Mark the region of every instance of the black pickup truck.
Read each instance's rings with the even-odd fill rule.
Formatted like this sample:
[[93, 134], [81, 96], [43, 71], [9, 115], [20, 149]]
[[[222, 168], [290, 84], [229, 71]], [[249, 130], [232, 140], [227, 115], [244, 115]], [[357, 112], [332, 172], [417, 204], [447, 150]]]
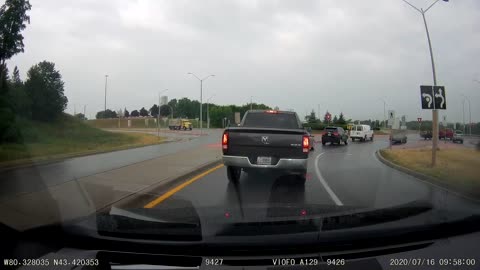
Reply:
[[304, 183], [307, 169], [307, 162], [309, 153], [312, 148], [312, 138], [309, 132], [303, 128], [296, 112], [269, 110], [250, 110], [244, 116], [238, 127], [228, 127], [224, 132], [222, 138], [223, 162], [227, 167], [227, 176], [230, 181], [234, 182], [239, 181], [242, 171], [249, 172], [256, 170], [275, 170], [290, 173], [298, 174]]

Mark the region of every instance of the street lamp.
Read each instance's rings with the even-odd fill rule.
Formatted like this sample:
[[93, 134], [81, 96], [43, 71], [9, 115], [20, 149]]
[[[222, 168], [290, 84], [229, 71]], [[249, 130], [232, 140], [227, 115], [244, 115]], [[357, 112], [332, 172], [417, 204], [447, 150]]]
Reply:
[[209, 103], [210, 99], [211, 99], [216, 95], [214, 94], [209, 98], [207, 100], [207, 129], [210, 129], [210, 124], [209, 109]]
[[[437, 86], [437, 81], [434, 60], [432, 46], [426, 19], [425, 17], [425, 13], [436, 4], [439, 0], [434, 1], [428, 8], [424, 9], [420, 9], [416, 7], [407, 1], [405, 0], [401, 0], [406, 3], [421, 14], [424, 22], [430, 54], [432, 67], [433, 79], [434, 86]], [[436, 163], [436, 154], [438, 142], [438, 110], [433, 108], [432, 113], [432, 123], [433, 121], [432, 128], [433, 128], [432, 133], [432, 168]], [[448, 0], [443, 0], [444, 2], [448, 2]]]
[[202, 111], [203, 103], [203, 81], [209, 78], [209, 77], [213, 77], [216, 76], [212, 74], [207, 76], [202, 79], [201, 79], [193, 73], [189, 72], [188, 75], [192, 75], [193, 76], [200, 81], [200, 134], [202, 133], [202, 129], [203, 125], [202, 121], [203, 121]]
[[159, 125], [160, 117], [160, 106], [161, 98], [161, 94], [169, 90], [167, 89], [164, 90], [160, 92], [159, 93], [158, 107], [157, 122], [157, 135], [160, 136], [160, 123]]
[[464, 130], [464, 134], [466, 133], [465, 126], [465, 107], [464, 109], [465, 100], [468, 101], [469, 109], [469, 134], [471, 137], [471, 127], [472, 123], [471, 114], [471, 106], [470, 99], [465, 95], [462, 94], [460, 95], [464, 97], [463, 104], [463, 112]]
[[106, 108], [107, 92], [107, 80], [109, 75], [105, 75], [105, 93], [104, 108], [104, 119], [106, 115]]
[[386, 101], [382, 98], [378, 99], [381, 100], [383, 102], [384, 106], [384, 129], [386, 129]]

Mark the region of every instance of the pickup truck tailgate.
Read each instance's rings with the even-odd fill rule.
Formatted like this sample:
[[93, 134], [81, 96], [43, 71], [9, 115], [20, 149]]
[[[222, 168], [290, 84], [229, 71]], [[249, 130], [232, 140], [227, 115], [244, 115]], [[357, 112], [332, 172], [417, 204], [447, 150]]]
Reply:
[[302, 141], [305, 131], [301, 129], [291, 129], [287, 130], [283, 129], [255, 128], [230, 128], [226, 131], [229, 133], [229, 142], [228, 149], [225, 155], [241, 156], [248, 157], [251, 163], [255, 164], [259, 156], [271, 157], [274, 165], [280, 158], [300, 159], [304, 159], [308, 158], [308, 153], [304, 153], [302, 147]]

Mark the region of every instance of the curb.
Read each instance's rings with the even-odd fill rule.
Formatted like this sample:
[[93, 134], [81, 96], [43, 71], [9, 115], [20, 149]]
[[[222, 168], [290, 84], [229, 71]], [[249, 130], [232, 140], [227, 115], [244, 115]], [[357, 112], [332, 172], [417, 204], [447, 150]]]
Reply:
[[165, 140], [160, 143], [156, 143], [143, 145], [131, 146], [108, 150], [87, 152], [81, 153], [76, 153], [61, 155], [59, 155], [56, 157], [42, 159], [36, 160], [38, 161], [33, 160], [29, 160], [24, 162], [20, 162], [19, 164], [9, 165], [4, 165], [4, 166], [0, 164], [0, 173], [12, 170], [25, 168], [32, 167], [42, 166], [64, 161], [69, 159], [88, 156], [100, 154], [110, 153], [118, 151], [128, 150], [138, 148], [147, 147], [151, 146], [164, 144], [176, 141], [171, 141]]
[[480, 203], [480, 199], [477, 199], [468, 195], [461, 193], [450, 186], [446, 184], [440, 182], [440, 180], [434, 177], [429, 176], [415, 171], [399, 165], [392, 162], [383, 157], [380, 151], [382, 150], [377, 150], [375, 153], [376, 157], [384, 164], [392, 168], [414, 177], [419, 180], [439, 188], [449, 192], [465, 199], [472, 201], [476, 203]]
[[190, 178], [199, 173], [199, 171], [204, 171], [214, 167], [222, 162], [222, 158], [220, 158], [213, 161], [207, 162], [192, 169], [182, 174], [165, 179], [146, 187], [133, 193], [127, 195], [96, 210], [97, 213], [101, 212], [108, 211], [110, 207], [114, 204], [120, 203], [125, 204], [131, 204], [136, 205], [142, 199], [140, 195], [143, 193], [147, 193], [150, 191], [160, 188], [168, 190], [174, 186]]

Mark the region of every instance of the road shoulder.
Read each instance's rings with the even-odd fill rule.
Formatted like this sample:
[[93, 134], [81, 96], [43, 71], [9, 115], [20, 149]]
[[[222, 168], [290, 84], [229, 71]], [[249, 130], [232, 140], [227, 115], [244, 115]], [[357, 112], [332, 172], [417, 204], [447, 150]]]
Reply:
[[425, 182], [429, 184], [447, 191], [458, 196], [480, 204], [480, 199], [477, 195], [466, 191], [446, 182], [442, 181], [438, 178], [427, 175], [397, 164], [389, 160], [382, 155], [382, 150], [376, 150], [375, 154], [379, 161], [388, 166], [399, 171], [412, 176], [416, 178], [421, 181]]

